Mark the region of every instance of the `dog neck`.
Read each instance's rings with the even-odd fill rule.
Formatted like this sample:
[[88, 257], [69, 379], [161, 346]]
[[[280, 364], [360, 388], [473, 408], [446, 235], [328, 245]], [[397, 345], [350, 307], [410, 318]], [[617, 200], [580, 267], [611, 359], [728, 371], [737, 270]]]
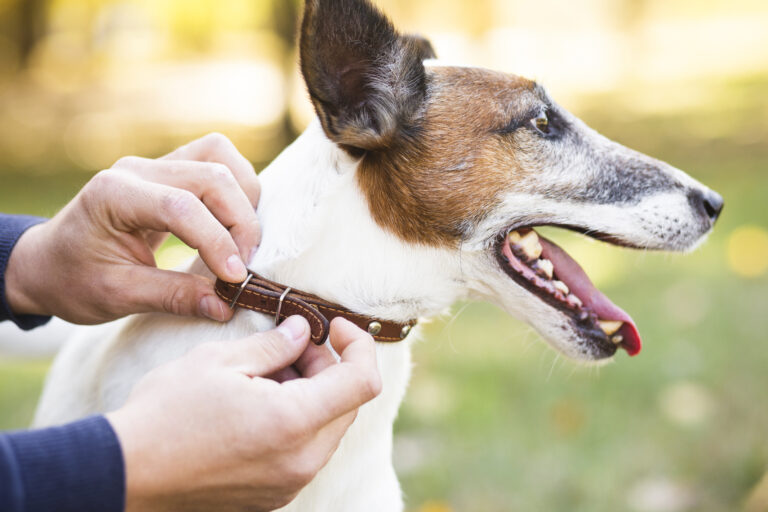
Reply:
[[366, 201], [360, 190], [355, 174], [359, 162], [328, 140], [317, 120], [260, 175], [263, 191], [257, 212], [264, 232], [262, 242], [249, 267], [272, 280], [310, 292], [360, 313], [397, 321], [438, 314], [465, 294], [459, 256], [456, 252], [406, 242], [382, 229], [372, 218]]

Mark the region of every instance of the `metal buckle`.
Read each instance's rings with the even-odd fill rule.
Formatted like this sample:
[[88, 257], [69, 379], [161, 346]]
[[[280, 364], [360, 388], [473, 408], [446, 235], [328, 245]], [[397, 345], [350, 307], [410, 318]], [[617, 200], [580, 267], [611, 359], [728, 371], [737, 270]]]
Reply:
[[282, 294], [279, 299], [279, 301], [275, 316], [274, 321], [275, 326], [277, 327], [279, 323], [279, 319], [283, 303], [286, 297], [291, 290], [291, 288], [287, 287]]
[[249, 273], [245, 281], [241, 285], [237, 293], [236, 293], [229, 306], [230, 309], [234, 309], [237, 304], [236, 303], [243, 291], [250, 281], [254, 276], [252, 273]]

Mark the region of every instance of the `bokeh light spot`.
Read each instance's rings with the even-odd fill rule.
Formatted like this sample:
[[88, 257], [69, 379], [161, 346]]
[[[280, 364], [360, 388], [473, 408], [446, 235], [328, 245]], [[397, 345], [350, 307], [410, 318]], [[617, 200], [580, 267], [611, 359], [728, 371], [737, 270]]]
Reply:
[[768, 231], [761, 227], [752, 225], [744, 225], [734, 230], [730, 235], [727, 246], [727, 254], [729, 267], [735, 273], [743, 277], [751, 278], [760, 277], [768, 271]]
[[563, 436], [569, 436], [578, 434], [583, 429], [585, 422], [585, 412], [582, 404], [572, 400], [561, 400], [557, 402], [551, 407], [550, 414], [550, 420], [557, 433]]
[[683, 484], [662, 476], [653, 476], [637, 482], [630, 490], [628, 497], [629, 509], [638, 512], [680, 512], [691, 509], [695, 504], [696, 499], [692, 490]]
[[663, 390], [659, 398], [659, 406], [666, 417], [671, 421], [681, 426], [693, 427], [703, 425], [713, 414], [715, 407], [715, 403], [709, 391], [698, 383], [685, 381], [670, 385]]
[[418, 512], [453, 512], [453, 509], [447, 504], [439, 502], [434, 501], [430, 501], [423, 504], [418, 510]]

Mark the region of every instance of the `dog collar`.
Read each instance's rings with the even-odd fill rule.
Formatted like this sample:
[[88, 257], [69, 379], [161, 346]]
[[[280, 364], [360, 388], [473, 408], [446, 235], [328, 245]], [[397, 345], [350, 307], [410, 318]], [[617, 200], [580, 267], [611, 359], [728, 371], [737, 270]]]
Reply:
[[417, 322], [415, 319], [402, 323], [383, 320], [353, 312], [337, 304], [326, 301], [316, 296], [269, 280], [249, 270], [248, 278], [241, 283], [230, 283], [220, 280], [216, 280], [215, 291], [220, 298], [230, 304], [230, 308], [240, 307], [274, 316], [276, 325], [289, 316], [300, 315], [308, 321], [311, 331], [310, 340], [317, 345], [323, 344], [328, 337], [330, 321], [339, 316], [344, 318], [366, 331], [378, 342], [400, 342], [406, 337]]

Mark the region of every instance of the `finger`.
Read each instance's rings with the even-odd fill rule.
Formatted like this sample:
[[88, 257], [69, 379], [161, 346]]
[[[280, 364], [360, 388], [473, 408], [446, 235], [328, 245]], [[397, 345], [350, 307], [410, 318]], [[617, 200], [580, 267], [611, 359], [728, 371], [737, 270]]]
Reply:
[[312, 377], [332, 365], [338, 362], [327, 345], [320, 345], [310, 344], [295, 364], [295, 367], [301, 375], [306, 378]]
[[261, 235], [257, 217], [253, 206], [230, 169], [223, 164], [193, 161], [159, 160], [130, 157], [118, 162], [114, 167], [126, 170], [147, 181], [190, 191], [201, 200], [223, 226], [229, 230], [244, 260], [249, 258], [252, 251], [258, 245]]
[[233, 313], [225, 302], [214, 294], [212, 281], [202, 276], [170, 271], [150, 267], [132, 266], [121, 281], [130, 283], [124, 287], [126, 295], [124, 301], [132, 312], [163, 312], [178, 315], [203, 317], [222, 322], [230, 319]]
[[289, 366], [272, 374], [265, 377], [276, 382], [281, 383], [296, 379], [301, 377], [301, 376], [294, 366]]
[[116, 191], [108, 191], [104, 201], [116, 229], [128, 232], [146, 229], [162, 232], [171, 232], [193, 249], [198, 249], [201, 257], [214, 274], [229, 282], [241, 282], [246, 278], [247, 272], [236, 245], [230, 234], [194, 194], [174, 187], [135, 180], [119, 178], [121, 187]]
[[326, 462], [336, 450], [341, 440], [356, 419], [358, 410], [356, 409], [333, 420], [318, 431], [315, 438], [315, 442], [319, 444], [326, 454]]
[[212, 133], [177, 149], [162, 158], [169, 160], [194, 160], [220, 163], [226, 165], [232, 172], [254, 207], [258, 204], [260, 196], [260, 184], [252, 164], [239, 152], [231, 141], [223, 135], [216, 133]]
[[318, 373], [330, 365], [337, 362], [335, 358], [329, 349], [325, 344], [320, 346], [310, 343], [295, 363], [282, 374], [270, 376], [274, 381], [283, 382], [303, 377], [310, 377]]
[[226, 350], [222, 357], [223, 364], [251, 377], [272, 375], [292, 365], [300, 356], [309, 342], [309, 325], [303, 317], [294, 316], [287, 319], [275, 329], [232, 342], [226, 343]]
[[331, 326], [330, 340], [334, 348], [340, 355], [340, 362], [329, 366], [311, 378], [292, 381], [285, 383], [286, 390], [293, 393], [295, 400], [302, 402], [307, 410], [312, 411], [312, 419], [318, 428], [356, 409], [379, 394], [381, 390], [381, 382], [376, 362], [375, 350], [372, 337], [350, 322], [341, 318], [335, 318]]
[[343, 437], [356, 418], [357, 412], [353, 411], [334, 420], [324, 427], [317, 431], [310, 442], [304, 449], [309, 453], [312, 460], [322, 461], [319, 466], [324, 467], [336, 451]]

